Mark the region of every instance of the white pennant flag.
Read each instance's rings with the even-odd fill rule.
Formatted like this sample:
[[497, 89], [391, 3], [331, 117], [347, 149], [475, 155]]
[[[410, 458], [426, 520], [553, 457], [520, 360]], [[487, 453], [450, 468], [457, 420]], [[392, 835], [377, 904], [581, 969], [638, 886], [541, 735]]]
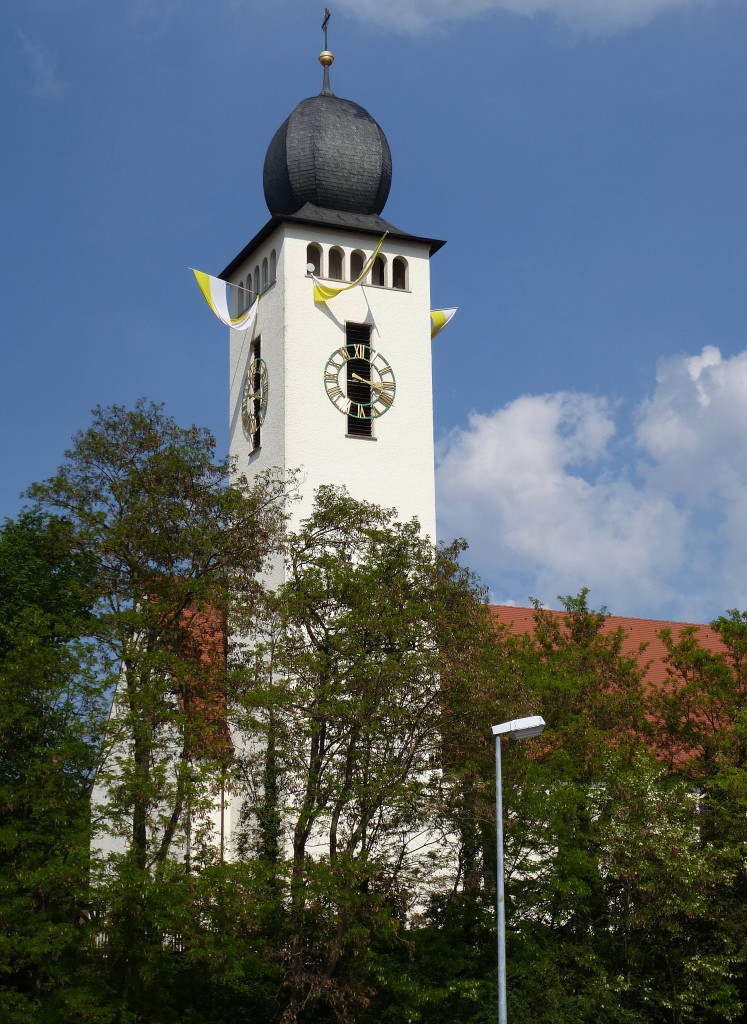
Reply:
[[222, 280], [211, 276], [203, 272], [192, 269], [198, 285], [206, 301], [213, 312], [225, 325], [234, 330], [244, 331], [253, 327], [256, 317], [259, 296], [247, 311], [236, 317], [231, 318], [228, 303], [228, 288], [233, 286]]

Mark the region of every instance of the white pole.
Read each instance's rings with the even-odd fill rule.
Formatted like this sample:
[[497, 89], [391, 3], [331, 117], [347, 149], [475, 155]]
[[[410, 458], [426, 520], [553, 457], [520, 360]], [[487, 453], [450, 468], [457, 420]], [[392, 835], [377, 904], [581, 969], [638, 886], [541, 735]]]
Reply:
[[504, 866], [503, 834], [501, 753], [501, 734], [495, 734], [496, 787], [496, 849], [497, 853], [496, 872], [497, 947], [497, 964], [498, 976], [497, 980], [498, 1000], [498, 1024], [507, 1024], [506, 987], [505, 911]]

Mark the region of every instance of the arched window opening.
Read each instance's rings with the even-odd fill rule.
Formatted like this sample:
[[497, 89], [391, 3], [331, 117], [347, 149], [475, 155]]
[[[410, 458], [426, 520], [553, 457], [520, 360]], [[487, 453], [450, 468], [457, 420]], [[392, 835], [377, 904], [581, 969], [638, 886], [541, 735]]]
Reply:
[[383, 287], [385, 284], [385, 269], [386, 263], [385, 258], [380, 255], [379, 254], [374, 261], [372, 269], [372, 284]]
[[392, 272], [392, 288], [406, 290], [408, 286], [407, 277], [407, 261], [401, 257], [395, 257], [393, 261]]
[[335, 247], [329, 250], [329, 278], [336, 280], [343, 280], [343, 253], [341, 249]]
[[262, 280], [262, 292], [266, 291], [268, 287], [269, 282], [268, 275], [268, 261], [266, 257], [265, 257], [262, 262], [261, 276]]
[[270, 284], [274, 284], [276, 280], [277, 266], [277, 260], [276, 251], [272, 249], [270, 256]]
[[356, 281], [361, 276], [365, 263], [365, 258], [363, 252], [356, 250], [351, 254], [350, 261], [350, 281]]
[[[321, 276], [322, 255], [320, 247], [313, 243], [307, 244], [307, 270], [317, 276]], [[310, 266], [312, 269], [308, 270]]]
[[238, 300], [236, 314], [241, 315], [251, 305], [252, 301], [251, 278], [251, 274], [249, 274], [245, 282], [239, 281], [237, 292], [237, 296]]
[[258, 265], [254, 271], [254, 291], [255, 295], [259, 295], [260, 291], [260, 269]]

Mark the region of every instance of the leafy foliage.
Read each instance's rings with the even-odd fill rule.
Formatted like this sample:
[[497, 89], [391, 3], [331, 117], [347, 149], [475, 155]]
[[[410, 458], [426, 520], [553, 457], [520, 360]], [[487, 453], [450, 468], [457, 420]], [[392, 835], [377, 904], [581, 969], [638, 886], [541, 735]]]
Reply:
[[72, 967], [79, 922], [86, 914], [85, 900], [89, 834], [89, 799], [104, 708], [103, 694], [86, 645], [76, 640], [90, 626], [92, 564], [73, 545], [67, 522], [26, 512], [15, 522], [6, 521], [0, 534], [0, 893], [0, 1016], [7, 1021], [36, 1019], [45, 1001], [63, 985]]
[[[722, 649], [706, 651], [695, 628], [665, 635], [670, 683], [655, 694], [644, 688], [639, 662], [582, 593], [564, 598], [562, 618], [536, 605], [532, 635], [517, 637], [494, 627], [479, 584], [460, 563], [464, 544], [437, 550], [391, 512], [325, 487], [297, 533], [284, 533], [288, 480], [232, 478], [205, 431], [177, 426], [160, 408], [141, 401], [134, 409], [98, 409], [54, 478], [29, 489], [36, 506], [0, 531], [0, 1020], [108, 1024], [332, 1023], [478, 1024], [494, 1018], [495, 789], [490, 723], [542, 712], [548, 726], [540, 741], [504, 745], [509, 1017], [513, 1024], [712, 1024], [743, 1020], [747, 998], [745, 828], [747, 817], [747, 613], [732, 611], [714, 623]], [[243, 823], [234, 845], [216, 834], [216, 811], [227, 793], [243, 799]], [[285, 557], [285, 582], [273, 593], [264, 585], [263, 567]], [[233, 641], [228, 662], [223, 644], [228, 620]]]
[[[285, 961], [287, 1001], [283, 1020], [296, 1020], [302, 1012], [330, 1010], [341, 1020], [354, 1020], [373, 992], [371, 946], [374, 936], [396, 935], [443, 865], [444, 835], [439, 818], [441, 795], [440, 757], [442, 708], [441, 653], [458, 607], [471, 607], [475, 600], [469, 576], [422, 538], [417, 523], [396, 523], [392, 512], [359, 502], [332, 488], [321, 488], [312, 514], [287, 541], [287, 580], [272, 599], [254, 641], [242, 725], [263, 738], [245, 765], [248, 774], [260, 775], [266, 788], [255, 819], [255, 853], [274, 848], [277, 877], [285, 887]], [[274, 816], [266, 798], [277, 800]]]

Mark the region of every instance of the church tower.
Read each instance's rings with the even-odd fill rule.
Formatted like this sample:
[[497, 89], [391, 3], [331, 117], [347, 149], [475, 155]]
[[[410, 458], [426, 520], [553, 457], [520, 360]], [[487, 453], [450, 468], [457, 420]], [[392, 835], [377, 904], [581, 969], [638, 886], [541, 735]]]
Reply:
[[[231, 331], [230, 374], [230, 451], [239, 471], [251, 476], [272, 467], [300, 471], [302, 501], [292, 508], [295, 523], [310, 513], [314, 491], [323, 483], [344, 486], [353, 497], [396, 509], [400, 520], [418, 517], [424, 534], [436, 540], [432, 389], [429, 259], [444, 243], [406, 233], [380, 217], [390, 189], [392, 170], [390, 150], [382, 129], [365, 109], [332, 93], [329, 72], [334, 57], [326, 49], [319, 58], [324, 70], [321, 94], [301, 101], [277, 131], [268, 148], [264, 165], [264, 191], [271, 218], [220, 274], [238, 300], [231, 311], [236, 317], [259, 297], [256, 319], [252, 331]], [[336, 295], [320, 302], [316, 284]]]

